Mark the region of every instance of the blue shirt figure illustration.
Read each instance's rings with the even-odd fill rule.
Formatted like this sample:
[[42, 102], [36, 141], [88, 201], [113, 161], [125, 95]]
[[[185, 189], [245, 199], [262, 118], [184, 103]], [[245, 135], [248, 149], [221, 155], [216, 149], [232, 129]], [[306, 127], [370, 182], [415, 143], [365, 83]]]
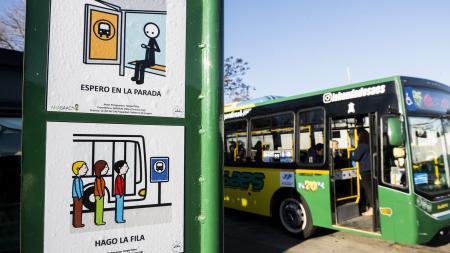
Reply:
[[88, 167], [84, 161], [78, 161], [72, 164], [72, 171], [75, 176], [73, 178], [72, 188], [73, 210], [73, 218], [72, 223], [73, 227], [78, 228], [84, 227], [84, 224], [82, 222], [82, 217], [83, 209], [82, 211], [83, 201], [83, 189], [84, 185], [81, 177], [87, 175]]
[[79, 199], [83, 197], [83, 183], [82, 179], [78, 176], [77, 176], [73, 179], [72, 190], [72, 196], [73, 198], [77, 198]]
[[152, 23], [147, 23], [144, 27], [144, 31], [145, 35], [149, 38], [148, 44], [141, 44], [141, 47], [146, 49], [145, 56], [145, 60], [136, 61], [134, 76], [130, 79], [133, 81], [136, 81], [136, 84], [143, 84], [144, 82], [145, 68], [147, 68], [155, 65], [155, 53], [161, 51], [156, 40], [160, 33], [159, 28], [156, 24]]

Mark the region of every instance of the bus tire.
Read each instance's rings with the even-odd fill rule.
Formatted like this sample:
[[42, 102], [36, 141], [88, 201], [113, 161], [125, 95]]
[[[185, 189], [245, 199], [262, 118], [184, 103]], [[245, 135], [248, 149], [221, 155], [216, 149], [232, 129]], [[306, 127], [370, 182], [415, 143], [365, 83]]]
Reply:
[[278, 218], [280, 223], [287, 232], [296, 236], [302, 236], [303, 238], [307, 238], [311, 236], [315, 231], [312, 221], [311, 213], [308, 206], [305, 201], [302, 201], [299, 197], [295, 196], [287, 196], [280, 199], [277, 206], [278, 208]]
[[[84, 191], [83, 198], [83, 205], [89, 210], [94, 211], [95, 209], [95, 202], [94, 192], [94, 188], [93, 186], [88, 188]], [[94, 201], [92, 201], [93, 199]]]

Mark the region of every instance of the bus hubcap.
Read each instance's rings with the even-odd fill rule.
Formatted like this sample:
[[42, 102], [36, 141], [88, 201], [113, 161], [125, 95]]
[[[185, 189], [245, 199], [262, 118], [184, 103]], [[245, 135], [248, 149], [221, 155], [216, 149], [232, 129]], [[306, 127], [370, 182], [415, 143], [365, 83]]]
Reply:
[[306, 224], [306, 220], [304, 208], [302, 204], [298, 200], [294, 199], [284, 199], [280, 206], [280, 217], [284, 227], [290, 232], [295, 233], [299, 233], [305, 228]]

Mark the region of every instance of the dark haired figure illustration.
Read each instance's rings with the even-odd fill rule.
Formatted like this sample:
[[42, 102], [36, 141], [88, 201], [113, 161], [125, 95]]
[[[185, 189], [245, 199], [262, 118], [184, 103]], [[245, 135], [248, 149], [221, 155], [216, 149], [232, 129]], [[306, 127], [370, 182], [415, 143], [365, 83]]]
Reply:
[[72, 164], [72, 171], [75, 176], [73, 180], [72, 188], [73, 208], [73, 220], [72, 225], [76, 228], [80, 228], [86, 226], [82, 222], [82, 217], [83, 195], [83, 181], [81, 177], [87, 174], [88, 168], [84, 161], [78, 161]]
[[155, 65], [155, 52], [160, 52], [160, 49], [156, 40], [160, 33], [159, 28], [156, 24], [152, 23], [147, 23], [144, 27], [144, 33], [149, 39], [148, 44], [141, 44], [141, 47], [146, 49], [145, 60], [136, 61], [136, 63], [134, 75], [131, 79], [132, 81], [136, 81], [136, 84], [144, 84], [145, 67], [150, 67]]
[[123, 160], [120, 160], [115, 163], [113, 167], [114, 170], [117, 174], [115, 181], [114, 194], [116, 199], [115, 214], [115, 219], [116, 223], [125, 223], [125, 220], [123, 219], [124, 205], [125, 182], [124, 176], [128, 171], [129, 168], [127, 163]]
[[372, 189], [372, 182], [371, 184], [372, 179], [371, 168], [369, 138], [370, 140], [370, 134], [365, 130], [363, 129], [359, 131], [358, 138], [358, 146], [355, 151], [353, 155], [353, 160], [359, 162], [360, 164], [361, 181], [361, 185], [364, 191], [367, 208], [366, 212], [362, 213], [363, 216], [368, 216], [373, 215]]
[[105, 181], [103, 177], [103, 175], [107, 174], [109, 169], [107, 162], [103, 160], [99, 160], [94, 164], [95, 174], [94, 190], [95, 202], [95, 224], [98, 225], [104, 225], [106, 224], [103, 219], [104, 215], [104, 207], [105, 185]]

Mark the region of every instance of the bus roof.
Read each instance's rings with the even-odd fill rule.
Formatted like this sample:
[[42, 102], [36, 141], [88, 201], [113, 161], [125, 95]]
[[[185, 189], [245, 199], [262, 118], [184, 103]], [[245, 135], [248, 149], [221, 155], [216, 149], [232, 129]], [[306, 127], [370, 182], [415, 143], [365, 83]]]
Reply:
[[401, 76], [395, 76], [379, 79], [373, 80], [345, 85], [332, 88], [325, 89], [313, 92], [303, 93], [304, 94], [295, 95], [287, 97], [281, 97], [271, 96], [275, 99], [269, 99], [261, 101], [256, 101], [252, 102], [252, 100], [245, 101], [226, 104], [224, 109], [225, 113], [233, 111], [240, 110], [267, 105], [294, 100], [301, 98], [309, 97], [326, 93], [331, 92], [335, 92], [348, 89], [367, 86], [379, 83], [390, 82], [388, 81], [393, 81]]
[[224, 111], [227, 112], [231, 111], [244, 109], [251, 108], [255, 106], [255, 104], [260, 104], [264, 102], [274, 100], [280, 98], [282, 98], [282, 96], [278, 96], [269, 95], [265, 96], [253, 99], [236, 102], [229, 103], [224, 105]]
[[368, 86], [381, 83], [392, 82], [398, 80], [405, 79], [403, 78], [425, 81], [434, 85], [434, 87], [444, 89], [450, 92], [450, 88], [446, 85], [430, 80], [412, 77], [402, 76], [392, 76], [389, 77], [362, 82], [345, 85], [332, 88], [325, 89], [317, 91], [300, 94], [287, 97], [267, 96], [265, 97], [270, 97], [273, 99], [266, 99], [264, 100], [256, 99], [245, 101], [226, 104], [224, 109], [225, 113], [257, 107], [262, 106], [280, 103], [283, 102], [292, 101], [297, 99], [309, 97], [331, 92], [339, 92], [339, 91]]

